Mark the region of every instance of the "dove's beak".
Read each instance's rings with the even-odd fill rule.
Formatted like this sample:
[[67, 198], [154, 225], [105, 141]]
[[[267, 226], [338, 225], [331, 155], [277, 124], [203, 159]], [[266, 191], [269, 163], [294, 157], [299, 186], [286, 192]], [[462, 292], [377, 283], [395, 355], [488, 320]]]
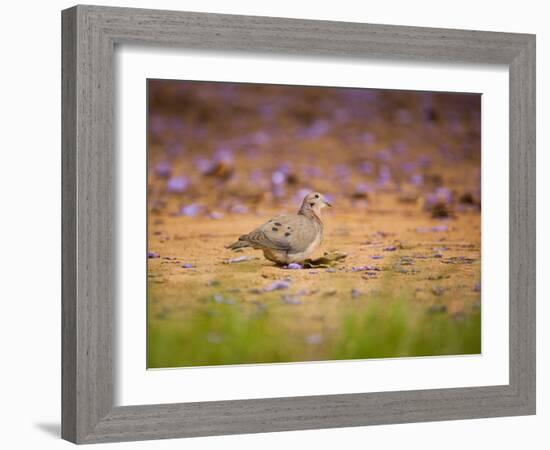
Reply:
[[332, 207], [332, 204], [331, 204], [325, 200], [324, 203], [326, 206], [331, 207]]

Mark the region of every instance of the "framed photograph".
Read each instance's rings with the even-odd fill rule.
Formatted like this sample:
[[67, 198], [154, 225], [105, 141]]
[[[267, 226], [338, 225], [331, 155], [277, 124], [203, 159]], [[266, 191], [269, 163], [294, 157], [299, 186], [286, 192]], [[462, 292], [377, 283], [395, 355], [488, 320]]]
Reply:
[[534, 35], [87, 6], [76, 6], [62, 12], [63, 153], [62, 437], [77, 444], [535, 414], [535, 39]]

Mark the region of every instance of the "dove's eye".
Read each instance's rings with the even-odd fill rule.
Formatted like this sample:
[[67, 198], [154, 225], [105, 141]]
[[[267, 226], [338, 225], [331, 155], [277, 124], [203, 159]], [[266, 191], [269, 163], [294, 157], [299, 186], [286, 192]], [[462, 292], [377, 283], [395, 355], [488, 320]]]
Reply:
[[319, 195], [317, 194], [316, 193], [315, 198], [319, 198]]

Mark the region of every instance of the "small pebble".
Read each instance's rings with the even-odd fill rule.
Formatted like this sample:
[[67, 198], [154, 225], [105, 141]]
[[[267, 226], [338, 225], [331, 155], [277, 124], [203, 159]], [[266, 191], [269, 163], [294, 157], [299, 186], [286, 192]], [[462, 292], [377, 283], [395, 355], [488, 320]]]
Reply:
[[147, 256], [149, 257], [147, 258], [159, 258], [160, 256], [160, 254], [156, 252], [148, 252]]
[[181, 265], [181, 267], [187, 269], [196, 267], [193, 264], [189, 263], [185, 263]]
[[393, 251], [397, 250], [397, 247], [392, 245], [392, 246], [385, 247], [383, 250], [386, 251]]
[[355, 288], [354, 287], [351, 291], [351, 294], [352, 298], [358, 298], [362, 296], [362, 292], [359, 290]]
[[303, 268], [303, 266], [298, 263], [291, 263], [284, 267], [286, 269], [298, 270]]

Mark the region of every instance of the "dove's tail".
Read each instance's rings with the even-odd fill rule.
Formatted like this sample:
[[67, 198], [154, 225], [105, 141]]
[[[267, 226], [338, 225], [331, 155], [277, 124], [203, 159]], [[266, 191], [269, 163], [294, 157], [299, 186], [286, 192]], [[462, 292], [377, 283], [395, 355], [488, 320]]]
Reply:
[[236, 250], [241, 248], [250, 247], [250, 243], [246, 240], [247, 235], [244, 235], [239, 238], [239, 240], [230, 245], [226, 246], [227, 249]]

